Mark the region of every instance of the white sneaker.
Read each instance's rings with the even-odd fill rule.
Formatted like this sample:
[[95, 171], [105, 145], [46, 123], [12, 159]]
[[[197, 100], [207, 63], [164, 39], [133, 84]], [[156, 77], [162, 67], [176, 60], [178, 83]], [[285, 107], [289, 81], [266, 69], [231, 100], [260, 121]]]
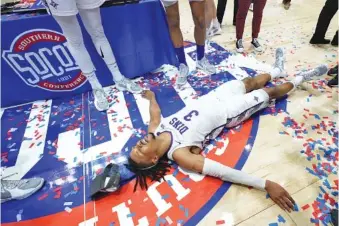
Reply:
[[108, 103], [106, 95], [103, 89], [102, 88], [100, 89], [95, 89], [93, 90], [94, 100], [94, 104], [97, 110], [100, 111], [104, 111], [108, 109], [109, 107], [109, 103]]
[[276, 49], [275, 58], [275, 60], [274, 67], [278, 68], [282, 71], [284, 71], [284, 61], [285, 61], [284, 57], [284, 53], [283, 49], [279, 47], [279, 48]]
[[217, 35], [221, 35], [222, 34], [222, 30], [220, 24], [218, 23], [217, 25], [213, 24], [213, 26], [211, 26], [208, 30], [208, 37], [212, 37]]
[[176, 86], [180, 87], [186, 84], [187, 82], [187, 78], [189, 73], [189, 69], [187, 65], [181, 63], [179, 66], [179, 74], [176, 80]]
[[328, 69], [329, 68], [325, 65], [319, 65], [319, 66], [313, 69], [306, 71], [301, 72], [295, 75], [297, 76], [301, 76], [303, 77], [303, 81], [308, 81], [313, 80], [314, 77], [318, 77], [323, 75], [327, 73]]
[[239, 53], [243, 53], [244, 51], [244, 47], [242, 41], [242, 39], [240, 39], [236, 41], [236, 51]]
[[126, 78], [123, 79], [117, 82], [115, 82], [116, 84], [117, 89], [120, 91], [127, 91], [135, 94], [139, 94], [143, 91], [141, 87], [137, 84], [130, 80]]
[[214, 74], [216, 73], [216, 69], [214, 65], [210, 64], [205, 56], [200, 60], [197, 60], [196, 63], [196, 68], [202, 70], [207, 73], [210, 74]]
[[31, 195], [37, 191], [42, 187], [44, 183], [44, 179], [42, 178], [29, 178], [31, 179], [13, 180], [1, 180], [1, 203], [14, 199], [19, 200], [23, 199]]
[[262, 52], [263, 51], [262, 47], [258, 41], [258, 39], [257, 38], [253, 38], [252, 42], [251, 43], [254, 49], [258, 52]]
[[281, 73], [279, 77], [281, 78], [283, 77], [287, 77], [288, 74], [286, 72], [284, 66], [285, 56], [284, 58], [284, 53], [283, 49], [279, 47], [279, 48], [276, 49], [275, 58], [275, 62], [273, 67], [279, 69]]

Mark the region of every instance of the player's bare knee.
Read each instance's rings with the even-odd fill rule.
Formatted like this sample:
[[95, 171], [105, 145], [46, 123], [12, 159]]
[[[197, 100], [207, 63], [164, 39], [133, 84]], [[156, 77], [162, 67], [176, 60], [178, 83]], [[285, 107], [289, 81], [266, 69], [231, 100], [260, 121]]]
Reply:
[[204, 30], [206, 29], [205, 20], [205, 15], [203, 14], [204, 15], [193, 16], [194, 18], [195, 27], [199, 29]]

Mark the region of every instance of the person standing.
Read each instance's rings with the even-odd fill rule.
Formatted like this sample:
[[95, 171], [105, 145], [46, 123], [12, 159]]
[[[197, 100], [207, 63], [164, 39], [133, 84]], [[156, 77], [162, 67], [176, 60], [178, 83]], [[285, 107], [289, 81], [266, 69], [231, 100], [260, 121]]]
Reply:
[[[176, 80], [176, 86], [181, 87], [187, 83], [187, 78], [189, 74], [189, 69], [187, 64], [184, 50], [184, 46], [183, 37], [180, 27], [180, 20], [179, 7], [178, 0], [161, 0], [166, 10], [168, 24], [171, 37], [176, 53], [179, 63], [179, 74]], [[206, 28], [205, 13], [205, 0], [189, 0], [195, 26], [194, 31], [194, 37], [196, 42], [197, 48], [196, 69], [199, 69], [211, 75], [216, 73], [216, 69], [215, 66], [209, 63], [205, 55]]]
[[338, 10], [338, 0], [327, 0], [323, 8], [322, 9], [318, 19], [315, 32], [312, 37], [310, 41], [310, 44], [327, 44], [331, 43], [334, 46], [338, 46], [338, 30], [336, 33], [332, 40], [332, 41], [325, 39], [325, 35], [328, 29], [330, 23], [332, 19]]
[[[258, 41], [258, 37], [260, 30], [264, 7], [265, 7], [267, 0], [254, 0], [253, 3], [253, 9], [252, 30], [252, 41], [251, 43], [254, 48], [257, 52], [261, 52], [263, 51], [262, 47]], [[243, 42], [242, 41], [245, 23], [247, 15], [250, 5], [252, 1], [250, 0], [239, 0], [239, 7], [236, 18], [236, 48], [237, 52], [242, 53], [244, 50]]]
[[98, 111], [104, 111], [108, 109], [109, 105], [104, 90], [97, 77], [95, 72], [95, 68], [90, 56], [85, 46], [79, 22], [76, 15], [79, 13], [85, 28], [91, 37], [98, 53], [103, 59], [111, 73], [114, 81], [118, 90], [122, 91], [126, 90], [132, 93], [141, 93], [142, 89], [140, 86], [128, 79], [121, 73], [110, 45], [105, 34], [101, 20], [100, 7], [104, 2], [106, 0], [42, 0], [49, 14], [51, 14], [61, 28], [67, 41], [68, 47], [71, 53], [83, 74], [88, 80], [92, 88], [94, 97], [94, 104]]
[[206, 38], [212, 37], [216, 35], [220, 35], [222, 32], [220, 24], [218, 21], [216, 14], [216, 7], [214, 1], [215, 0], [206, 0], [205, 5], [205, 12], [206, 30]]

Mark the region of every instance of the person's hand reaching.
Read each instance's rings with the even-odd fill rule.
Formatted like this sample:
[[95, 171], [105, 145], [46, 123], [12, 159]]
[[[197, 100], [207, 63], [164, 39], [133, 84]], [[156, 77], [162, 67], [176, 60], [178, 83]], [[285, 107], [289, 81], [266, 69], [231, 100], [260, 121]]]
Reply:
[[265, 188], [269, 195], [272, 200], [281, 208], [289, 212], [293, 211], [294, 209], [295, 202], [291, 196], [289, 194], [283, 187], [276, 183], [268, 180], [267, 179]]

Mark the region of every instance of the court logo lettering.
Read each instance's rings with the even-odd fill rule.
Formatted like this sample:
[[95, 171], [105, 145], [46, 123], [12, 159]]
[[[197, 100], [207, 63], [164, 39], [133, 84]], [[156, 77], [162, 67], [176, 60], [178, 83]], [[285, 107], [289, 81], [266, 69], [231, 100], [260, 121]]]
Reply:
[[2, 56], [9, 65], [24, 82], [29, 86], [55, 92], [62, 91], [72, 91], [82, 86], [86, 81], [86, 77], [82, 74], [67, 47], [65, 37], [60, 33], [52, 30], [42, 29], [38, 29], [27, 31], [17, 36], [13, 41], [9, 50], [4, 50]]

